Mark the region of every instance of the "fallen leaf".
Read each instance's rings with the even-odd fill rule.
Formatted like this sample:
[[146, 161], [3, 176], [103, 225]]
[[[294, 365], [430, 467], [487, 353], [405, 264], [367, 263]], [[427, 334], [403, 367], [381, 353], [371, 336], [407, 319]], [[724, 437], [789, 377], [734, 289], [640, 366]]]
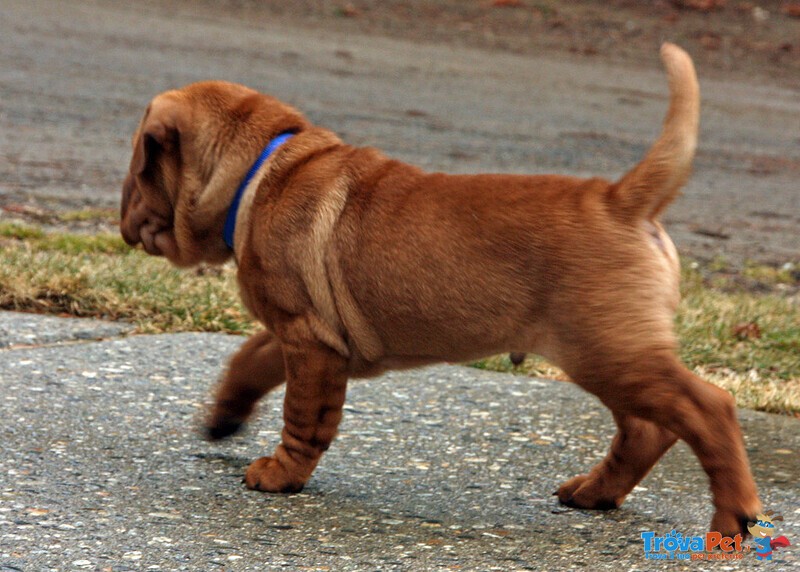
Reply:
[[781, 12], [785, 15], [796, 18], [800, 18], [800, 2], [790, 2], [785, 4], [781, 8]]
[[335, 12], [337, 16], [352, 18], [356, 17], [360, 15], [360, 11], [353, 3], [348, 3], [343, 6], [339, 7]]
[[740, 340], [752, 340], [761, 338], [761, 331], [759, 326], [754, 322], [744, 322], [738, 324], [733, 327], [733, 336]]
[[700, 43], [705, 49], [710, 50], [716, 50], [720, 49], [722, 43], [722, 39], [720, 35], [713, 32], [707, 32], [702, 33], [699, 38]]
[[520, 7], [524, 6], [524, 2], [521, 0], [492, 0], [492, 7]]
[[678, 8], [694, 10], [706, 12], [722, 8], [726, 5], [726, 0], [671, 0], [671, 3]]

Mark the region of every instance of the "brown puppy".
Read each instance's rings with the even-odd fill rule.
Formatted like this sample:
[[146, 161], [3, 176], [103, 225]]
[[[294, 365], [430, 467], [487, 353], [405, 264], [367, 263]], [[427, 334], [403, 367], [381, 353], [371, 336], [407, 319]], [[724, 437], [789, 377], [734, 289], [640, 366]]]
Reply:
[[[679, 437], [691, 446], [709, 477], [716, 511], [710, 527], [727, 534], [737, 534], [761, 510], [731, 396], [691, 374], [677, 359], [672, 317], [678, 303], [679, 266], [674, 246], [656, 219], [687, 179], [695, 150], [699, 111], [699, 91], [691, 58], [678, 47], [665, 43], [661, 53], [669, 78], [671, 101], [662, 134], [642, 161], [618, 182], [562, 176], [450, 175], [428, 172], [387, 158], [375, 149], [350, 147], [329, 131], [311, 125], [297, 110], [242, 86], [219, 82], [200, 83], [158, 95], [150, 104], [135, 135], [130, 172], [124, 184], [121, 231], [126, 241], [184, 267], [201, 262], [220, 263], [235, 254], [243, 303], [269, 330], [253, 336], [234, 357], [218, 391], [208, 430], [213, 439], [233, 433], [251, 413], [258, 398], [286, 381], [283, 439], [273, 456], [255, 460], [245, 474], [248, 488], [272, 492], [300, 491], [337, 432], [348, 378], [374, 376], [389, 368], [406, 368], [439, 361], [463, 361], [508, 351], [542, 354], [610, 408], [619, 428], [607, 457], [587, 474], [578, 476], [560, 486], [558, 498], [570, 507], [615, 508]], [[270, 151], [245, 184], [245, 175], [268, 143], [286, 132], [294, 135]], [[227, 217], [230, 227], [232, 250], [222, 238]]]

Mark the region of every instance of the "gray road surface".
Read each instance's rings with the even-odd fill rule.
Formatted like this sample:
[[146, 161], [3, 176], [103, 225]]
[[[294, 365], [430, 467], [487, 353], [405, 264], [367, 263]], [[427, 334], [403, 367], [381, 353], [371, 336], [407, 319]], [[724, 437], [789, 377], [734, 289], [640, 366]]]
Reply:
[[[199, 334], [116, 337], [104, 341], [88, 340], [108, 335], [113, 325], [0, 313], [0, 349], [0, 571], [87, 570], [254, 570], [648, 570], [661, 568], [644, 559], [640, 532], [703, 534], [712, 514], [706, 479], [692, 453], [681, 443], [671, 451], [619, 510], [603, 513], [563, 508], [551, 495], [560, 482], [589, 468], [603, 455], [614, 429], [608, 413], [593, 399], [571, 385], [451, 366], [393, 373], [372, 381], [351, 383], [342, 430], [302, 495], [280, 496], [247, 491], [240, 481], [248, 462], [271, 451], [279, 439], [282, 393], [270, 396], [245, 434], [223, 444], [204, 443], [197, 431], [211, 383], [241, 339], [225, 335]], [[766, 506], [784, 514], [779, 532], [800, 545], [800, 510], [796, 478], [800, 471], [800, 423], [787, 417], [741, 411], [752, 466]], [[739, 563], [672, 562], [663, 569], [710, 570], [759, 569], [764, 565], [749, 554]], [[35, 322], [51, 345], [26, 347], [11, 333]], [[787, 571], [798, 564], [797, 551], [788, 550], [768, 568]]]
[[[642, 69], [625, 69], [591, 61], [528, 57], [356, 35], [343, 36], [323, 29], [289, 28], [264, 16], [243, 22], [223, 11], [184, 2], [123, 3], [104, 0], [3, 0], [0, 33], [0, 206], [34, 200], [49, 207], [70, 208], [86, 205], [115, 206], [129, 158], [129, 139], [149, 98], [161, 91], [202, 79], [219, 78], [244, 83], [284, 99], [355, 144], [374, 145], [397, 157], [431, 169], [455, 172], [503, 171], [525, 173], [558, 172], [616, 178], [637, 162], [656, 135], [666, 107], [666, 83], [655, 54]], [[739, 263], [747, 259], [780, 264], [800, 260], [800, 93], [764, 83], [701, 80], [703, 95], [702, 130], [695, 177], [665, 218], [683, 253], [706, 259], [719, 255]]]

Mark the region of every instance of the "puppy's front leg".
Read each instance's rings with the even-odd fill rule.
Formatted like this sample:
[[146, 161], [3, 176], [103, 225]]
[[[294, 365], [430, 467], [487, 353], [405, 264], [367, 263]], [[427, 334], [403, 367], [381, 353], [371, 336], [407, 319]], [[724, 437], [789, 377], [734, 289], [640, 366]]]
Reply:
[[299, 492], [310, 477], [320, 458], [335, 437], [342, 414], [347, 382], [345, 359], [330, 348], [314, 342], [297, 344], [284, 343], [282, 347], [286, 364], [287, 385], [284, 407], [284, 426], [281, 443], [272, 457], [264, 457], [253, 462], [247, 469], [245, 481], [248, 488], [268, 492]]
[[270, 331], [262, 331], [251, 336], [231, 359], [229, 366], [217, 390], [215, 402], [206, 427], [207, 435], [212, 440], [222, 439], [236, 432], [253, 411], [256, 402], [268, 392], [285, 381], [284, 360], [280, 343]]

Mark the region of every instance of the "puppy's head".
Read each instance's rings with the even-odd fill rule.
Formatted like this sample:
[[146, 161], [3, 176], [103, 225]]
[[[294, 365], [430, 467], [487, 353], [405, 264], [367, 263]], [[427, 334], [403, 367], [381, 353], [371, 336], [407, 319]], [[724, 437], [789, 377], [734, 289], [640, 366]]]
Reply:
[[309, 125], [299, 112], [275, 99], [239, 85], [222, 82], [203, 82], [158, 95], [150, 102], [132, 140], [133, 154], [123, 188], [120, 229], [124, 240], [131, 245], [141, 243], [149, 254], [164, 256], [176, 265], [189, 266], [201, 262], [220, 263], [232, 255], [223, 239], [224, 220], [236, 190], [247, 171], [270, 140], [283, 131], [302, 131]]

